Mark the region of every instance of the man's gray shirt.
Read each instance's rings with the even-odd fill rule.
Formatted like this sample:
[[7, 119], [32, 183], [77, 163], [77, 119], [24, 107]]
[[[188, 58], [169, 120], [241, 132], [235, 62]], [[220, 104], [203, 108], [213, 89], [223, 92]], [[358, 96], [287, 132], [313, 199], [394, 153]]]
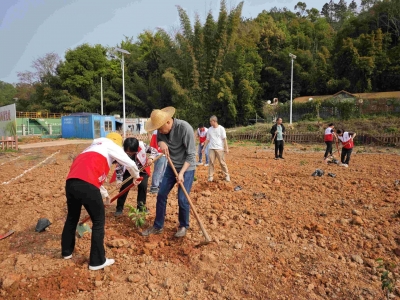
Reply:
[[178, 119], [174, 118], [174, 121], [171, 130], [169, 134], [161, 134], [159, 130], [157, 133], [157, 139], [159, 143], [161, 141], [165, 142], [168, 146], [170, 157], [176, 169], [181, 169], [185, 161], [189, 163], [190, 167], [186, 170], [195, 170], [196, 166], [196, 149], [195, 142], [194, 133], [193, 129], [189, 123], [183, 120]]

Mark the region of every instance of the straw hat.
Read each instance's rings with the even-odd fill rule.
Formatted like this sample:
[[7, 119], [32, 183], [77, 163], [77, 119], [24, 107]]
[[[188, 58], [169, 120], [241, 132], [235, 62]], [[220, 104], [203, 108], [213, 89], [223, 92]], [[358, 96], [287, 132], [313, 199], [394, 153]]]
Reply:
[[121, 135], [115, 132], [110, 132], [112, 133], [107, 134], [106, 138], [110, 139], [111, 140], [116, 144], [121, 147], [122, 147], [123, 143], [123, 139]]
[[145, 124], [144, 128], [145, 128], [146, 132], [149, 132], [158, 129], [164, 125], [173, 116], [175, 112], [175, 108], [171, 106], [170, 107], [166, 107], [160, 110], [161, 109], [156, 109], [152, 111], [150, 118]]

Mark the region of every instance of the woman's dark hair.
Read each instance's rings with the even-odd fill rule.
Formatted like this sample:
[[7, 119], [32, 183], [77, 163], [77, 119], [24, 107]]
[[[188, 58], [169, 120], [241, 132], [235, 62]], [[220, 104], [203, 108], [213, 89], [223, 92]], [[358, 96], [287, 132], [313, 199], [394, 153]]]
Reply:
[[331, 123], [327, 126], [329, 127], [334, 126], [334, 123]]
[[342, 132], [342, 130], [338, 129], [337, 129], [336, 133], [339, 134], [343, 133]]
[[139, 145], [139, 141], [135, 138], [131, 137], [130, 138], [126, 138], [123, 144], [124, 151], [137, 152], [138, 150]]
[[201, 122], [198, 126], [198, 128], [203, 128], [204, 126], [203, 122], [202, 124]]

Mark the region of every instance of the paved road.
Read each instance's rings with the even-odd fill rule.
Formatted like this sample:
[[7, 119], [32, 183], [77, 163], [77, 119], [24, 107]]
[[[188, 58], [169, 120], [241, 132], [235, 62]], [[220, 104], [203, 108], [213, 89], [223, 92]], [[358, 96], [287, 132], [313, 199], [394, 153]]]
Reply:
[[20, 149], [24, 149], [39, 148], [43, 147], [60, 146], [72, 144], [89, 144], [94, 140], [90, 139], [82, 139], [78, 140], [58, 140], [54, 141], [44, 142], [35, 143], [18, 145], [19, 150]]

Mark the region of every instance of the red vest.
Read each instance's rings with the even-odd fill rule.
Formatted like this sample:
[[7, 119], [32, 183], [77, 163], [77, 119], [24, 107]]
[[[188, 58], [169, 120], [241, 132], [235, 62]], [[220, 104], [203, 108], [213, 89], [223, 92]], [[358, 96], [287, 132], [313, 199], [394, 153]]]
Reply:
[[333, 137], [332, 130], [329, 126], [325, 131], [324, 140], [326, 142], [333, 141]]
[[342, 142], [343, 148], [348, 149], [352, 149], [354, 147], [354, 143], [352, 139], [351, 139], [346, 142]]
[[97, 152], [91, 151], [82, 153], [76, 157], [70, 169], [67, 179], [75, 178], [80, 179], [93, 185], [99, 188], [105, 180], [110, 169], [107, 159], [101, 154]]

